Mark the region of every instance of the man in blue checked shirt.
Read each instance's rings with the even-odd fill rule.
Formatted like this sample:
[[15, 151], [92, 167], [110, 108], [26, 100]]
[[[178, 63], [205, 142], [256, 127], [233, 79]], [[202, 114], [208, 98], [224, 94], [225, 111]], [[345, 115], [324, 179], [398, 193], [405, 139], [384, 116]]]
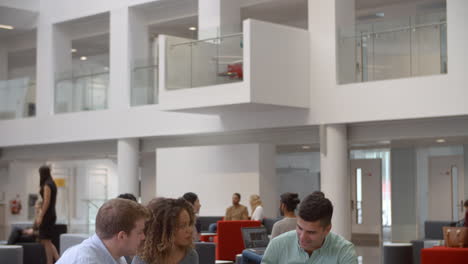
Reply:
[[326, 198], [322, 192], [315, 192], [305, 198], [300, 205], [296, 230], [290, 231], [279, 236], [273, 239], [269, 244], [262, 259], [262, 264], [296, 264], [303, 263], [310, 264], [314, 263], [327, 264], [357, 264], [358, 262], [353, 244], [342, 237], [331, 232], [331, 220], [333, 212], [333, 206], [329, 199]]
[[141, 205], [131, 200], [117, 198], [108, 201], [101, 206], [96, 217], [96, 234], [85, 240], [80, 244], [68, 249], [58, 261], [57, 264], [128, 264], [123, 256], [135, 255], [141, 243], [145, 238], [144, 230], [146, 221], [150, 215], [147, 209]]

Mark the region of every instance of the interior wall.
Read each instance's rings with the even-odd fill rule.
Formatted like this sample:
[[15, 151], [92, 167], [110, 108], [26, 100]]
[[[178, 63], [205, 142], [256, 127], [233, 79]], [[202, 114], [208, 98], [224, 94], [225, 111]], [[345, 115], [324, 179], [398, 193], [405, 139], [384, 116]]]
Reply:
[[[38, 168], [44, 163], [40, 162], [11, 162], [8, 166], [8, 174], [1, 178], [1, 185], [5, 194], [5, 201], [7, 205], [6, 220], [6, 234], [9, 235], [10, 231], [10, 224], [13, 222], [32, 222], [32, 220], [28, 219], [28, 194], [39, 194], [39, 179]], [[10, 212], [8, 203], [12, 200], [18, 197], [20, 200], [22, 205], [22, 209], [19, 214], [14, 215]]]
[[19, 196], [23, 207], [20, 214], [14, 216], [8, 211], [6, 219], [8, 235], [11, 223], [20, 222], [27, 222], [32, 223], [33, 219], [28, 217], [28, 198], [29, 194], [37, 194], [39, 198], [39, 177], [38, 170], [41, 165], [48, 163], [52, 168], [52, 173], [54, 178], [61, 178], [65, 179], [65, 186], [58, 187], [56, 207], [57, 213], [57, 222], [69, 224], [69, 232], [79, 232], [83, 233], [88, 231], [86, 225], [89, 212], [93, 212], [95, 208], [89, 211], [87, 201], [93, 197], [92, 190], [93, 187], [89, 177], [93, 173], [97, 170], [105, 170], [107, 173], [106, 199], [117, 197], [117, 180], [116, 165], [114, 161], [106, 159], [100, 160], [47, 161], [18, 161], [10, 162], [7, 175], [3, 175], [0, 179], [0, 195], [5, 192], [5, 197], [2, 201], [7, 202]]
[[298, 152], [296, 153], [283, 153], [277, 154], [276, 161], [276, 170], [279, 183], [278, 194], [275, 200], [279, 200], [279, 198], [282, 193], [289, 192], [298, 193], [301, 200], [313, 192], [320, 190], [320, 152]]
[[[248, 201], [251, 194], [259, 194], [260, 190], [260, 167], [259, 144], [241, 144], [239, 145], [223, 145], [194, 147], [160, 148], [156, 150], [157, 169], [156, 190], [157, 197], [180, 197], [186, 192], [194, 192], [198, 195], [202, 205], [199, 215], [210, 216], [217, 216], [224, 215], [227, 207], [232, 206], [231, 198], [233, 193], [237, 192], [241, 194], [241, 203], [249, 208], [249, 216], [252, 212]], [[267, 200], [264, 202], [266, 207], [270, 201]]]

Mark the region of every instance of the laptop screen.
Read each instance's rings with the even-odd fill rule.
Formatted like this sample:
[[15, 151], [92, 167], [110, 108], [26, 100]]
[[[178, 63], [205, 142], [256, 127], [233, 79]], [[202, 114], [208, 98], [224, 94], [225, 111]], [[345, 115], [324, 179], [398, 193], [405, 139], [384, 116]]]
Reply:
[[242, 235], [244, 242], [244, 246], [246, 249], [267, 247], [269, 241], [267, 231], [265, 227], [246, 227], [242, 228]]

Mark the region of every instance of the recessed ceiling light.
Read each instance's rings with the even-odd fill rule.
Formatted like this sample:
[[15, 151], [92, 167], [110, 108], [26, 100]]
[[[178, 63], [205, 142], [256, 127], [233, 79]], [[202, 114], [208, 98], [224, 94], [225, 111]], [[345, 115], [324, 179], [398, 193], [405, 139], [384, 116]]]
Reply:
[[436, 142], [439, 143], [444, 143], [447, 141], [444, 139], [437, 139]]
[[72, 48], [71, 51], [72, 53], [76, 53], [77, 51], [77, 49]]
[[0, 24], [0, 28], [9, 30], [13, 30], [15, 28], [13, 26]]
[[82, 56], [81, 58], [80, 56], [80, 60], [84, 61], [88, 59], [87, 58], [86, 56]]
[[198, 29], [195, 27], [189, 27], [189, 30], [194, 31]]
[[384, 17], [385, 16], [384, 12], [377, 12], [375, 15], [378, 17]]
[[304, 146], [303, 144], [302, 149], [306, 150], [311, 149], [311, 146], [305, 145]]

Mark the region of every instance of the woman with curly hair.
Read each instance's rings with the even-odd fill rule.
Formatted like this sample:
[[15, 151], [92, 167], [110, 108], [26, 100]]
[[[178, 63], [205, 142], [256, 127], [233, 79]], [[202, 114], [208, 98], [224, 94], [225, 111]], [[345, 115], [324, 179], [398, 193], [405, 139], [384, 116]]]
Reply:
[[146, 224], [145, 231], [146, 239], [141, 246], [137, 256], [133, 260], [132, 264], [198, 264], [198, 255], [193, 246], [192, 236], [195, 217], [192, 205], [182, 198], [178, 199], [164, 198], [156, 198], [149, 202], [148, 207], [152, 213], [152, 217]]

